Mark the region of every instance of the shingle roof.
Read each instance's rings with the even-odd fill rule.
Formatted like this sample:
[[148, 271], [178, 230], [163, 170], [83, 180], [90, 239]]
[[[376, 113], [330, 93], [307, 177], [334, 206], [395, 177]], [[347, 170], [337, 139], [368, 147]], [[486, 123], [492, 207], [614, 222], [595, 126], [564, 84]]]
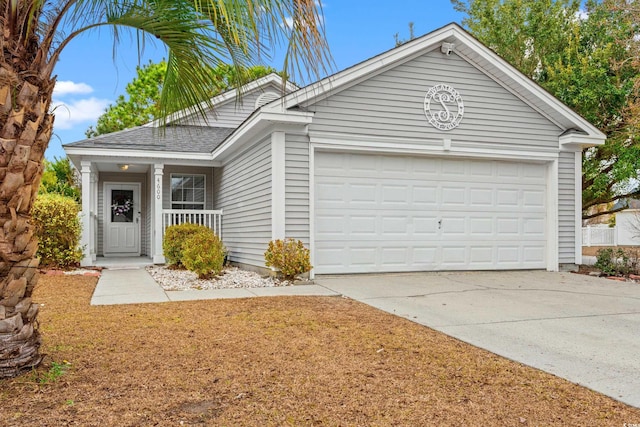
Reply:
[[65, 145], [65, 147], [86, 148], [126, 149], [152, 151], [209, 153], [219, 146], [234, 130], [233, 128], [208, 127], [200, 126], [169, 126], [164, 129], [147, 126], [141, 126], [71, 143]]

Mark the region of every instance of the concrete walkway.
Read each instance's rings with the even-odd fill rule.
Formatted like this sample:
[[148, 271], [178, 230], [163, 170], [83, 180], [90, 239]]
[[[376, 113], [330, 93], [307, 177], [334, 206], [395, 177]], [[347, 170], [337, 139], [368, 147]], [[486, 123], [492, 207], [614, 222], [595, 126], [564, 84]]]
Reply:
[[103, 305], [149, 303], [176, 301], [198, 300], [232, 298], [245, 298], [267, 296], [335, 296], [339, 294], [324, 287], [316, 285], [309, 285], [263, 288], [206, 290], [178, 291], [165, 291], [150, 275], [142, 266], [118, 266], [104, 269], [99, 280], [91, 300], [91, 305]]
[[494, 353], [553, 374], [607, 395], [630, 405], [640, 408], [640, 284], [616, 281], [569, 273], [553, 273], [541, 271], [520, 271], [516, 272], [476, 272], [320, 277], [316, 282], [334, 291], [380, 309], [432, 328]]

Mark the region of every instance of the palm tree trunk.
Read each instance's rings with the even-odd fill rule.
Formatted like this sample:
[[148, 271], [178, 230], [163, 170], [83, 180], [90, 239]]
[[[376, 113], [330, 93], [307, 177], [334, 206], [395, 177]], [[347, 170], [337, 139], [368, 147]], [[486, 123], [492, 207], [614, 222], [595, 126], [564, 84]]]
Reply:
[[22, 372], [38, 365], [43, 357], [39, 352], [41, 338], [37, 328], [38, 305], [31, 298], [38, 279], [38, 260], [35, 256], [37, 244], [30, 213], [42, 175], [42, 163], [45, 150], [52, 133], [53, 116], [48, 113], [55, 79], [39, 80], [36, 73], [22, 72], [18, 73], [8, 68], [11, 64], [3, 63], [0, 68], [0, 378], [17, 376]]

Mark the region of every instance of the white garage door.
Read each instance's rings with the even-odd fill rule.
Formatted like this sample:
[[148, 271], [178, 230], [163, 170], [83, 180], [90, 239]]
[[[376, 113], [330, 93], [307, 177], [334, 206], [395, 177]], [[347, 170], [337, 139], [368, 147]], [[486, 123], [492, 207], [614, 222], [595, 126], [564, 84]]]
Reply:
[[316, 274], [447, 270], [513, 269], [546, 268], [546, 207], [546, 167], [542, 164], [479, 160], [468, 160], [379, 155], [317, 152], [315, 158], [315, 266]]

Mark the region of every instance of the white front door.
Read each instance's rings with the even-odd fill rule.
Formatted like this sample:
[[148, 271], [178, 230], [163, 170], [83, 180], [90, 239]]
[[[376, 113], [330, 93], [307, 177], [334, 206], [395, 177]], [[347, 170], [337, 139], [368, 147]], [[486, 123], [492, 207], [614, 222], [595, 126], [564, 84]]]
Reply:
[[104, 255], [140, 256], [140, 220], [141, 216], [140, 195], [140, 183], [105, 183], [104, 188]]

